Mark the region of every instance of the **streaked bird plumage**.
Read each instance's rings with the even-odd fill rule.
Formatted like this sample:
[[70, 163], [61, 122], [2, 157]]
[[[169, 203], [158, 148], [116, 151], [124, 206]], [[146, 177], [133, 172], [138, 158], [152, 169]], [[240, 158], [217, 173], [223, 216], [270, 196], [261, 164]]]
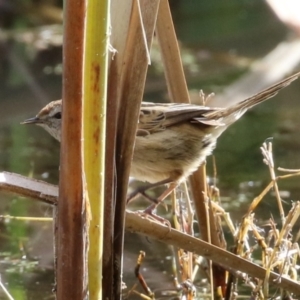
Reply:
[[[194, 172], [203, 162], [207, 156], [211, 154], [216, 145], [217, 138], [233, 123], [237, 120], [250, 108], [276, 95], [278, 91], [287, 86], [293, 81], [299, 77], [300, 73], [296, 73], [259, 93], [227, 108], [219, 108], [187, 104], [172, 103], [164, 104], [142, 102], [137, 127], [137, 131], [134, 151], [131, 169], [131, 175], [137, 179], [143, 181], [147, 181], [151, 183], [162, 182], [178, 182]], [[55, 138], [60, 141], [61, 139], [61, 114], [62, 104], [61, 99], [50, 103], [39, 112], [36, 117], [27, 120], [22, 123], [27, 124], [36, 124], [41, 126], [46, 130]]]

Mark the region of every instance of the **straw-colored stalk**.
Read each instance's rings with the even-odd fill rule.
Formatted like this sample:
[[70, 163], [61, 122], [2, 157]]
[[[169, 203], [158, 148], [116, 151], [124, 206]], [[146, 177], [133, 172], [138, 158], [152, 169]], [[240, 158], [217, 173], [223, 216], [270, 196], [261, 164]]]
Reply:
[[[132, 157], [140, 108], [140, 104], [144, 93], [144, 88], [149, 59], [149, 50], [151, 47], [158, 8], [159, 0], [151, 1], [143, 0], [132, 1], [132, 6], [129, 25], [125, 47], [121, 54], [123, 54], [122, 61], [122, 67], [119, 80], [117, 96], [120, 107], [118, 117], [118, 123], [116, 143], [116, 161], [117, 179], [115, 211], [114, 228], [114, 279], [115, 299], [120, 298], [121, 288], [121, 268], [123, 260], [123, 244], [125, 211], [127, 190]], [[116, 55], [118, 58], [119, 49], [117, 48], [118, 53]]]
[[82, 141], [83, 147], [83, 170], [84, 192], [90, 205], [90, 214], [88, 265], [89, 293], [89, 299], [101, 299], [102, 283], [103, 230], [104, 220], [104, 187], [105, 165], [105, 143], [106, 121], [107, 76], [108, 64], [109, 26], [109, 0], [102, 1], [91, 0], [87, 2], [86, 13], [85, 33], [84, 56], [84, 70], [83, 101], [83, 137]]

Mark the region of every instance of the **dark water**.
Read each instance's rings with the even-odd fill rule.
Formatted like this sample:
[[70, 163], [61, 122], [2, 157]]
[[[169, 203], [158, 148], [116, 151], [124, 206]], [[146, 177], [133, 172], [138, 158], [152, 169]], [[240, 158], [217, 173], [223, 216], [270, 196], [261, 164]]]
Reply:
[[[11, 15], [7, 14], [8, 23], [2, 24], [4, 30], [12, 30], [16, 36], [24, 31], [35, 32], [34, 43], [14, 38], [2, 41], [1, 51], [0, 90], [0, 170], [18, 173], [53, 183], [58, 183], [59, 144], [39, 128], [19, 125], [20, 121], [32, 116], [49, 101], [61, 98], [61, 47], [50, 40], [45, 48], [36, 41], [43, 41], [46, 37], [37, 38], [36, 28], [49, 22], [37, 21], [25, 15], [15, 14], [13, 2], [4, 1], [8, 6], [0, 7], [0, 11], [8, 8]], [[267, 6], [259, 1], [233, 1], [220, 2], [218, 1], [171, 1], [176, 28], [181, 44], [188, 84], [191, 89], [220, 90], [243, 72], [245, 68], [231, 62], [246, 56], [249, 60], [263, 56], [288, 35], [287, 29], [279, 23]], [[231, 212], [234, 222], [238, 222], [247, 208], [247, 204], [270, 180], [269, 171], [263, 163], [259, 148], [264, 140], [270, 136], [274, 136], [274, 154], [276, 165], [288, 168], [296, 168], [300, 167], [298, 128], [300, 128], [299, 111], [299, 102], [300, 85], [298, 81], [282, 92], [274, 100], [262, 105], [249, 113], [229, 129], [220, 139], [215, 154], [218, 172], [218, 184], [221, 189], [224, 207]], [[27, 299], [54, 299], [52, 289], [54, 284], [53, 259], [52, 222], [22, 221], [0, 219], [0, 273], [2, 282], [16, 300]], [[171, 247], [136, 235], [126, 234], [125, 251], [124, 279], [129, 287], [134, 278], [134, 268], [139, 250], [145, 250], [147, 254], [142, 270], [151, 289], [174, 288], [171, 268], [173, 251]], [[52, 210], [50, 206], [0, 192], [0, 215], [43, 217], [52, 217]], [[155, 63], [150, 67], [146, 88], [145, 99], [152, 101], [158, 99], [166, 99], [166, 91], [159, 63]], [[300, 198], [299, 178], [294, 178], [280, 183], [281, 189], [289, 194], [285, 207], [287, 211], [290, 206], [290, 199], [296, 200]], [[262, 204], [256, 216], [261, 221], [268, 219], [271, 215], [278, 216], [274, 199], [271, 195]], [[212, 175], [212, 159], [208, 158], [208, 174]], [[55, 36], [60, 34], [61, 27], [53, 29]], [[4, 296], [0, 288], [0, 299], [9, 299]], [[230, 56], [232, 60], [223, 59]]]

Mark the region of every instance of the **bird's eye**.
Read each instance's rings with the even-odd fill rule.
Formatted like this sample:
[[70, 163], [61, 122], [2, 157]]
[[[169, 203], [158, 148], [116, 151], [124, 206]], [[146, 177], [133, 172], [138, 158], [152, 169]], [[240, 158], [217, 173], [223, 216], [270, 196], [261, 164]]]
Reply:
[[52, 116], [57, 119], [61, 119], [61, 112], [57, 112], [57, 113]]

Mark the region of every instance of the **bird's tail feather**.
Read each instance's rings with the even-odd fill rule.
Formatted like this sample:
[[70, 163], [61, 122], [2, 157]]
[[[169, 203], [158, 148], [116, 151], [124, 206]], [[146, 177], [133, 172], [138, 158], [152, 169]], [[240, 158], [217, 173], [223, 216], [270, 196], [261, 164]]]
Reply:
[[205, 113], [205, 117], [209, 119], [218, 119], [225, 118], [228, 116], [233, 116], [232, 121], [227, 120], [230, 122], [224, 122], [228, 125], [240, 117], [250, 108], [276, 95], [279, 91], [287, 86], [296, 79], [300, 76], [300, 71], [288, 77], [257, 94], [246, 99], [245, 100], [221, 110], [217, 110], [212, 112]]

